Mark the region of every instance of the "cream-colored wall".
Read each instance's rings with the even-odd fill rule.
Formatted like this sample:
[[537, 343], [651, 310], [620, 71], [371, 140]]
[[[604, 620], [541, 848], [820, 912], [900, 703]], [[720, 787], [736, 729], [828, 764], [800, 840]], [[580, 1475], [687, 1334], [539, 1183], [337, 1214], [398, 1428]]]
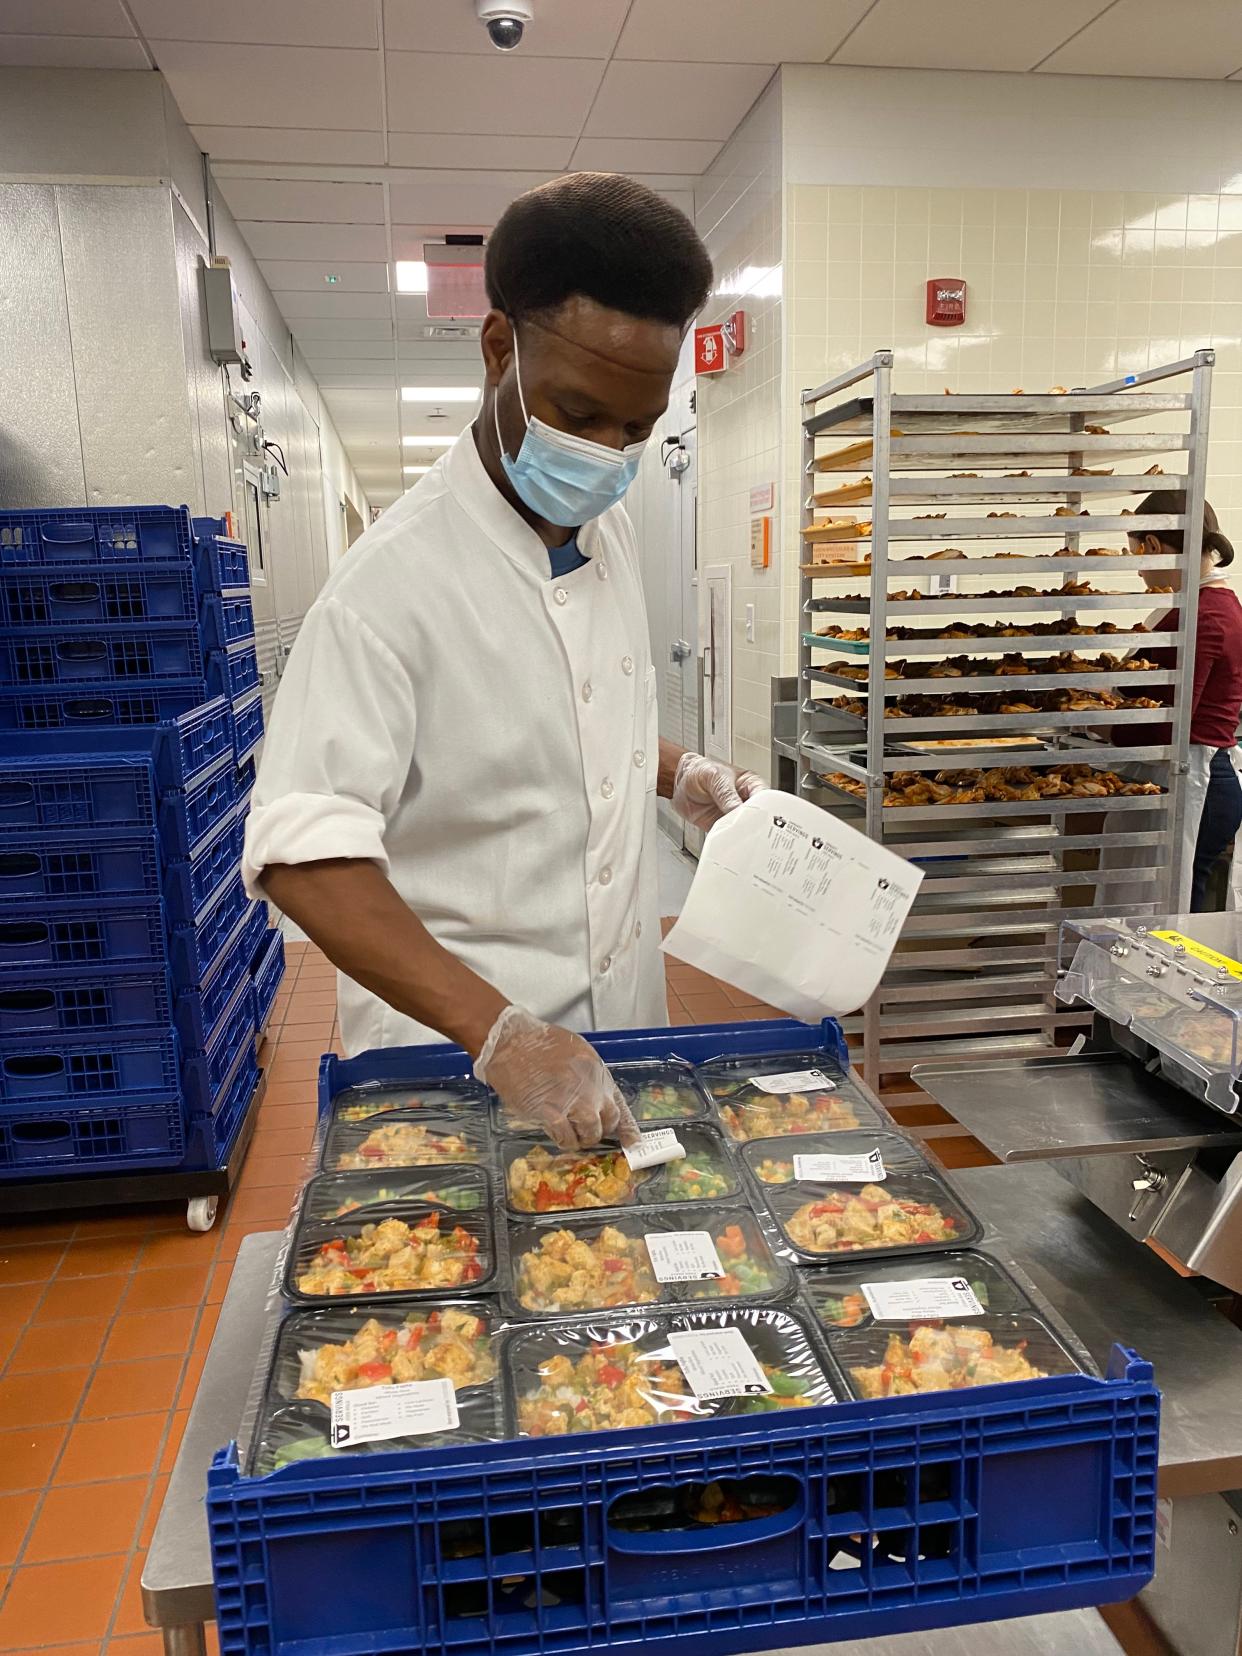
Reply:
[[[695, 218], [716, 269], [716, 289], [701, 321], [721, 320], [740, 307], [747, 311], [748, 339], [745, 352], [723, 376], [698, 380], [699, 504], [699, 569], [727, 563], [732, 569], [732, 725], [734, 762], [768, 776], [770, 679], [781, 670], [780, 556], [765, 572], [751, 569], [749, 495], [753, 486], [776, 482], [780, 494], [784, 346], [782, 312], [783, 222], [780, 87], [775, 81], [756, 104], [695, 191]], [[745, 637], [746, 605], [755, 607], [754, 642]]]

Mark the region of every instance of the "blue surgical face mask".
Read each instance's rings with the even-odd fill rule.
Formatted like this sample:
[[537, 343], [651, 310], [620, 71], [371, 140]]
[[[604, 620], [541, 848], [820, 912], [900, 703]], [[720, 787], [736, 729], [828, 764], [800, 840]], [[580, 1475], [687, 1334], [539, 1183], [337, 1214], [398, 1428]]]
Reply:
[[518, 496], [529, 509], [548, 523], [571, 528], [598, 517], [621, 500], [635, 477], [647, 440], [617, 450], [561, 431], [528, 414], [521, 386], [517, 339], [514, 334], [515, 377], [526, 429], [516, 458], [509, 456], [499, 429], [498, 396], [493, 396], [493, 416], [503, 469]]

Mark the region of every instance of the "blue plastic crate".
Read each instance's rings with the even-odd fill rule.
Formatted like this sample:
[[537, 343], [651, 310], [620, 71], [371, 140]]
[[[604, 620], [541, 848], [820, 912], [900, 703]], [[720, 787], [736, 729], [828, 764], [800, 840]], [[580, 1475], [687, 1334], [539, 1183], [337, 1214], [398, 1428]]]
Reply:
[[130, 625], [156, 621], [193, 626], [198, 619], [198, 594], [190, 564], [159, 566], [135, 562], [104, 567], [97, 566], [7, 569], [0, 563], [0, 625], [13, 628], [97, 626], [102, 623]]
[[166, 959], [166, 928], [162, 905], [155, 902], [142, 907], [95, 905], [86, 908], [79, 902], [56, 905], [40, 903], [7, 905], [0, 920], [0, 988], [7, 980], [6, 968], [49, 964], [59, 966], [128, 966], [148, 962], [162, 970]]
[[200, 620], [205, 644], [210, 649], [224, 649], [241, 642], [252, 641], [255, 636], [254, 614], [250, 597], [248, 593], [228, 595], [205, 594], [201, 602]]
[[125, 1035], [144, 1029], [167, 1029], [173, 1022], [172, 994], [166, 970], [153, 968], [146, 972], [118, 971], [102, 968], [79, 971], [33, 967], [23, 970], [8, 968], [0, 976], [0, 1039], [24, 1036], [78, 1036], [103, 1032]]
[[171, 861], [189, 859], [206, 839], [235, 809], [238, 803], [237, 774], [230, 749], [199, 777], [189, 789], [168, 790], [160, 801], [158, 817], [160, 837], [167, 858]]
[[187, 507], [153, 506], [121, 506], [0, 512], [0, 564], [94, 563], [115, 561], [172, 562], [189, 559], [192, 543], [190, 516]]
[[238, 1055], [236, 1067], [225, 1083], [222, 1095], [211, 1116], [192, 1116], [186, 1126], [186, 1152], [184, 1170], [213, 1169], [225, 1166], [253, 1102], [260, 1080], [260, 1073], [252, 1052], [248, 1056], [244, 1048]]
[[12, 900], [47, 899], [57, 901], [68, 898], [158, 900], [162, 891], [158, 842], [153, 835], [141, 840], [88, 839], [84, 836], [37, 835], [33, 834], [0, 837], [0, 915]]
[[0, 731], [73, 731], [92, 732], [109, 725], [146, 726], [178, 718], [202, 704], [205, 687], [176, 690], [122, 688], [114, 685], [86, 690], [0, 690]]
[[0, 635], [0, 684], [18, 688], [35, 685], [123, 685], [130, 682], [157, 685], [160, 681], [186, 688], [203, 684], [209, 677], [197, 628], [149, 623], [142, 628], [96, 627], [74, 632], [17, 633], [8, 629]]
[[156, 791], [151, 749], [153, 738], [149, 732], [99, 730], [85, 738], [77, 732], [5, 733], [0, 739], [0, 833], [31, 828], [90, 830], [94, 833], [149, 832], [155, 824]]
[[227, 885], [224, 891], [199, 922], [192, 926], [175, 930], [172, 937], [171, 956], [175, 981], [179, 987], [192, 988], [202, 983], [209, 975], [212, 967], [231, 939], [230, 934], [247, 907], [247, 899], [240, 875]]
[[244, 544], [204, 528], [216, 520], [193, 519], [196, 540], [194, 557], [196, 574], [200, 588], [204, 591], [219, 592], [249, 590], [248, 554]]
[[255, 755], [262, 740], [264, 729], [262, 690], [256, 690], [232, 708], [233, 734], [233, 749], [236, 762], [240, 766]]
[[252, 966], [256, 1008], [255, 1015], [256, 1027], [261, 1031], [267, 1027], [285, 970], [285, 954], [283, 934], [275, 927], [267, 932]]
[[244, 697], [261, 682], [257, 656], [253, 642], [243, 642], [232, 646], [226, 650], [210, 651], [207, 658], [207, 685], [210, 695], [225, 695], [232, 703]]
[[209, 1043], [211, 1034], [240, 982], [248, 976], [256, 938], [262, 934], [266, 924], [265, 904], [251, 903], [236, 923], [205, 979], [199, 985], [178, 991], [175, 1000], [175, 1025], [186, 1050], [203, 1050]]
[[247, 974], [238, 985], [205, 1051], [185, 1054], [182, 1063], [182, 1085], [187, 1106], [194, 1114], [209, 1115], [225, 1101], [228, 1081], [235, 1068], [240, 1051], [247, 1048], [253, 1060], [256, 1036], [254, 988]]
[[163, 721], [156, 738], [154, 751], [157, 782], [161, 790], [185, 788], [194, 784], [224, 755], [232, 752], [233, 724], [230, 706], [223, 697], [215, 697], [172, 719]]
[[198, 846], [193, 858], [171, 863], [166, 870], [164, 890], [169, 923], [175, 928], [193, 925], [197, 917], [209, 907], [240, 866], [244, 821], [233, 814], [224, 819]]
[[65, 1042], [50, 1042], [39, 1037], [9, 1038], [0, 1041], [0, 1105], [26, 1106], [40, 1100], [53, 1102], [170, 1093], [178, 1087], [179, 1048], [171, 1028], [165, 1034], [119, 1039], [106, 1033]]
[[[217, 1455], [208, 1475], [207, 1507], [221, 1651], [231, 1656], [300, 1650], [420, 1652], [420, 1656], [531, 1656], [640, 1648], [657, 1656], [705, 1656], [846, 1641], [1115, 1602], [1137, 1593], [1153, 1576], [1159, 1401], [1150, 1366], [1118, 1347], [1107, 1380], [1078, 1375], [962, 1391], [575, 1436], [298, 1462], [260, 1479], [241, 1476], [235, 1447]], [[785, 1507], [769, 1516], [684, 1531], [637, 1533], [617, 1520], [619, 1501], [751, 1479], [778, 1493]]]
[[185, 1145], [185, 1127], [179, 1093], [168, 1097], [67, 1108], [40, 1109], [37, 1113], [0, 1112], [0, 1181], [141, 1170], [175, 1166], [182, 1161]]

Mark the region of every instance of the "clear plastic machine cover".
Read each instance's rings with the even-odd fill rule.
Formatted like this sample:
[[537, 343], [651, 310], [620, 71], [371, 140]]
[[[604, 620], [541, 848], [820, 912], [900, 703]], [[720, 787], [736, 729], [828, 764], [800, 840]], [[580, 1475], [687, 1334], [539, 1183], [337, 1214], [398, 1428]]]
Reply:
[[1221, 1110], [1236, 1113], [1239, 1103], [1237, 1083], [1242, 1070], [1242, 916], [1234, 912], [1176, 916], [1155, 920], [1099, 919], [1063, 924], [1062, 957], [1068, 964], [1056, 991], [1064, 1003], [1091, 1005], [1112, 1022], [1120, 1045], [1142, 1058], [1154, 1057], [1165, 1078]]

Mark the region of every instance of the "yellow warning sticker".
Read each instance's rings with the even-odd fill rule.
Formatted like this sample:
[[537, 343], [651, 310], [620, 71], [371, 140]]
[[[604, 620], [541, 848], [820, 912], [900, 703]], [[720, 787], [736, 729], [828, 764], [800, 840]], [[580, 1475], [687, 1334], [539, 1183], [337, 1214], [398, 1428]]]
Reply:
[[1153, 930], [1150, 935], [1172, 945], [1179, 946], [1191, 957], [1216, 970], [1223, 970], [1234, 978], [1242, 979], [1242, 963], [1204, 945], [1175, 930]]

